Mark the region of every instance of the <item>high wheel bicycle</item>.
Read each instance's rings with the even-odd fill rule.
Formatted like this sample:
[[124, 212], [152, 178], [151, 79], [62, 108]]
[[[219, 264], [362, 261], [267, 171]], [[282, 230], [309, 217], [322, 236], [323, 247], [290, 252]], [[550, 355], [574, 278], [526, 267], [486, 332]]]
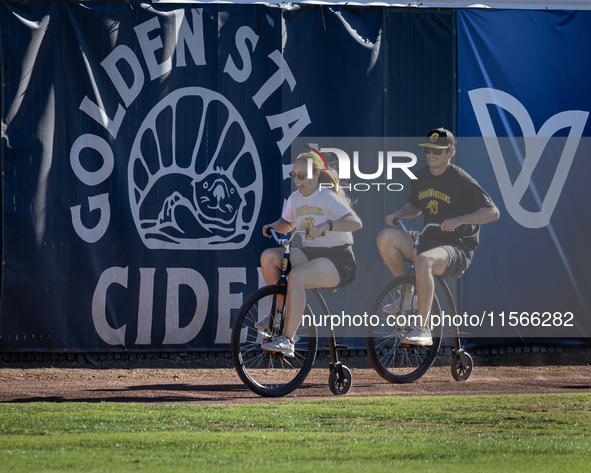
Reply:
[[[306, 319], [313, 322], [315, 316], [307, 303], [304, 315], [308, 315], [295, 334], [294, 357], [287, 357], [280, 353], [269, 352], [260, 348], [262, 344], [283, 333], [286, 294], [288, 281], [287, 274], [289, 263], [291, 241], [297, 233], [308, 233], [302, 230], [294, 231], [289, 239], [280, 239], [272, 228], [269, 231], [276, 241], [285, 248], [282, 266], [282, 274], [278, 284], [262, 287], [250, 295], [240, 308], [233, 326], [231, 337], [231, 351], [234, 366], [240, 378], [247, 387], [260, 396], [271, 397], [278, 397], [286, 395], [298, 388], [305, 380], [315, 362], [318, 340], [316, 326], [312, 323], [305, 324]], [[329, 388], [334, 395], [345, 395], [351, 387], [352, 379], [350, 370], [339, 361], [337, 350], [346, 347], [337, 345], [332, 326], [328, 322], [327, 327], [331, 362], [329, 366]], [[329, 309], [324, 299], [316, 288], [312, 292], [319, 304], [323, 314], [330, 315]], [[258, 322], [264, 319], [269, 313], [268, 325], [262, 328], [254, 327]]]
[[[432, 324], [432, 346], [405, 345], [403, 340], [415, 327], [419, 320], [416, 296], [416, 284], [414, 265], [420, 237], [428, 226], [439, 226], [435, 224], [427, 224], [421, 232], [407, 231], [404, 225], [399, 219], [394, 219], [394, 225], [400, 225], [413, 239], [413, 248], [410, 268], [406, 275], [394, 278], [381, 287], [371, 304], [369, 313], [374, 317], [366, 329], [366, 347], [369, 360], [378, 374], [387, 381], [393, 383], [409, 383], [415, 381], [425, 374], [435, 360], [441, 344], [442, 332], [442, 324]], [[472, 371], [473, 364], [471, 356], [461, 348], [461, 338], [469, 337], [469, 333], [461, 332], [457, 326], [453, 325], [450, 334], [453, 338], [454, 345], [451, 369], [452, 375], [457, 381], [464, 381], [468, 379]], [[448, 285], [441, 276], [433, 276], [442, 289], [451, 314], [457, 314], [454, 300]], [[436, 294], [434, 295], [430, 313], [441, 315], [441, 305]]]

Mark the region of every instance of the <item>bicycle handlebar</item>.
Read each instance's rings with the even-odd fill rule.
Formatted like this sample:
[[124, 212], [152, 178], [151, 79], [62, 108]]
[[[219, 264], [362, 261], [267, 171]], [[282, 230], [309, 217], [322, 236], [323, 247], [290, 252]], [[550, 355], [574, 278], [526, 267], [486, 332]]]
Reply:
[[[273, 228], [269, 227], [266, 231], [266, 234], [273, 237], [278, 244], [285, 245], [292, 241], [296, 234], [305, 234], [307, 238], [309, 235], [309, 227], [305, 230], [295, 230], [291, 232], [292, 234], [289, 239], [282, 239], [278, 238], [277, 234]], [[320, 236], [325, 236], [325, 232], [324, 230]]]
[[400, 225], [405, 232], [410, 234], [414, 233], [419, 236], [423, 234], [427, 228], [432, 227], [440, 227], [440, 224], [432, 223], [426, 224], [422, 231], [418, 232], [412, 232], [406, 229], [406, 228], [401, 219], [396, 217], [397, 218], [394, 218], [392, 222], [394, 227], [396, 227]]

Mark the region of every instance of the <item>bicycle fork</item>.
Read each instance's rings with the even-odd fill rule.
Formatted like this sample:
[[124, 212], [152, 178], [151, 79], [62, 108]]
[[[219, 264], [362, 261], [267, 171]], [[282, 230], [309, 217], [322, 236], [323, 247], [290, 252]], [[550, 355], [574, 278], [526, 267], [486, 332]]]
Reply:
[[[454, 348], [453, 353], [459, 356], [462, 366], [466, 366], [469, 362], [467, 352], [461, 347], [461, 339], [470, 337], [470, 333], [464, 332], [460, 332], [458, 325], [452, 323], [452, 331], [447, 334], [452, 336]], [[449, 304], [450, 304], [450, 311], [452, 315], [458, 313], [448, 285], [439, 275], [435, 278], [438, 279], [440, 284], [444, 291]]]
[[319, 303], [322, 313], [328, 321], [327, 325], [328, 339], [329, 343], [325, 348], [329, 349], [331, 358], [331, 362], [329, 366], [330, 370], [336, 369], [338, 376], [343, 380], [346, 376], [344, 372], [342, 363], [338, 360], [338, 354], [337, 350], [348, 348], [344, 345], [339, 345], [337, 344], [328, 307], [323, 297], [319, 293], [317, 289], [312, 289], [311, 291]]

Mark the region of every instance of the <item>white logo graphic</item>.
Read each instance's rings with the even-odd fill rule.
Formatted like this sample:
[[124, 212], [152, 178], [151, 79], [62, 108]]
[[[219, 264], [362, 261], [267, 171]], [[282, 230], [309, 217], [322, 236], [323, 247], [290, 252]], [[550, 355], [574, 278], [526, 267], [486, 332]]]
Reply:
[[[589, 112], [572, 110], [559, 113], [549, 118], [537, 133], [530, 116], [524, 106], [512, 96], [504, 92], [488, 88], [470, 90], [469, 95], [493, 168], [506, 208], [515, 221], [527, 228], [540, 228], [548, 225], [563, 188], [588, 118]], [[521, 128], [525, 146], [525, 155], [519, 175], [512, 184], [498, 139], [487, 106], [489, 104], [501, 107], [516, 119]], [[545, 197], [541, 200], [531, 180], [533, 173], [550, 138], [558, 131], [566, 128], [570, 129], [554, 175]], [[530, 186], [540, 205], [541, 210], [534, 212], [526, 210], [520, 205], [520, 201]]]
[[240, 249], [248, 243], [259, 213], [262, 196], [262, 171], [256, 146], [242, 118], [230, 102], [219, 93], [199, 87], [189, 87], [172, 92], [150, 111], [139, 130], [132, 147], [128, 170], [130, 208], [139, 234], [146, 247], [153, 249]]

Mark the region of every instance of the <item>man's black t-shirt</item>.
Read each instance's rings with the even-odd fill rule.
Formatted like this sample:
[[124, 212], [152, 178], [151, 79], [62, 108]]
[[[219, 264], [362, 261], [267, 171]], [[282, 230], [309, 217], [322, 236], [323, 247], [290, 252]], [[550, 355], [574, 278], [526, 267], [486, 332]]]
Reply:
[[[440, 223], [447, 219], [453, 218], [472, 213], [483, 207], [493, 207], [494, 205], [490, 197], [469, 174], [457, 166], [450, 164], [444, 173], [438, 176], [431, 174], [429, 166], [425, 166], [416, 172], [417, 179], [411, 181], [411, 192], [408, 202], [422, 211], [424, 225], [431, 223]], [[479, 233], [480, 225], [462, 225], [453, 232], [442, 231], [438, 228], [430, 228], [426, 230], [424, 235], [428, 238], [446, 244], [454, 244], [459, 246], [472, 254], [479, 242]]]

